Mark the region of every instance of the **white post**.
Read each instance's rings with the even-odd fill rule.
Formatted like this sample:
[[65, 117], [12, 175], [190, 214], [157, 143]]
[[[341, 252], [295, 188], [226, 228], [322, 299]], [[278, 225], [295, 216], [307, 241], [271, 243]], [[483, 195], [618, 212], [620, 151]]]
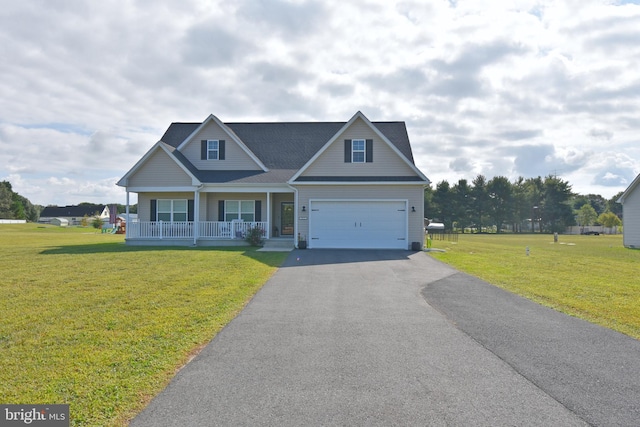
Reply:
[[130, 195], [129, 191], [126, 191], [126, 211], [125, 234], [125, 239], [129, 239], [129, 226], [130, 226], [132, 222], [130, 219], [130, 201], [129, 197]]
[[199, 188], [194, 191], [194, 213], [193, 236], [193, 243], [195, 247], [197, 244], [197, 240], [199, 236], [199, 221], [200, 193]]
[[266, 220], [267, 224], [265, 232], [265, 239], [269, 239], [270, 235], [271, 223], [270, 216], [271, 218], [271, 193], [267, 191], [266, 196]]

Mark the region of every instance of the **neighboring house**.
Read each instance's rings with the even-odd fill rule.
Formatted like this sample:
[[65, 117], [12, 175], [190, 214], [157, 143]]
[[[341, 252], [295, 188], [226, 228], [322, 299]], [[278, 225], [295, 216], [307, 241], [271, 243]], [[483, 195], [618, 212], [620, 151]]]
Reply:
[[[67, 219], [69, 225], [79, 225], [84, 217], [96, 217], [96, 208], [89, 206], [66, 206], [62, 207], [54, 206], [47, 206], [41, 211], [38, 223], [50, 223], [55, 218]], [[108, 222], [110, 216], [110, 212], [108, 206], [104, 206], [98, 210], [99, 216], [103, 221]]]
[[421, 249], [424, 240], [423, 213], [424, 188], [430, 180], [415, 166], [405, 122], [371, 122], [359, 111], [347, 122], [224, 123], [212, 114], [201, 123], [172, 123], [163, 136], [116, 185], [126, 187], [128, 208], [130, 192], [138, 193], [138, 223], [128, 224], [126, 242], [130, 244], [218, 245], [225, 244], [245, 244], [242, 238], [250, 228], [260, 228], [265, 239], [289, 239], [296, 247], [299, 240], [306, 240], [308, 248], [385, 248], [408, 249], [418, 244]]
[[634, 248], [640, 248], [640, 175], [638, 175], [618, 200], [618, 203], [621, 203], [623, 208], [623, 243], [625, 247]]

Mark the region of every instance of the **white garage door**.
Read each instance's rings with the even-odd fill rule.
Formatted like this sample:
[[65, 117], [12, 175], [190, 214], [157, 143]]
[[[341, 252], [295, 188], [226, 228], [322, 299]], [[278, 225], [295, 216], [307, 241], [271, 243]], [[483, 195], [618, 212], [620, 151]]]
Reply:
[[310, 248], [365, 248], [388, 249], [408, 249], [407, 238], [407, 201], [316, 201], [310, 200], [309, 227], [310, 233], [308, 243]]

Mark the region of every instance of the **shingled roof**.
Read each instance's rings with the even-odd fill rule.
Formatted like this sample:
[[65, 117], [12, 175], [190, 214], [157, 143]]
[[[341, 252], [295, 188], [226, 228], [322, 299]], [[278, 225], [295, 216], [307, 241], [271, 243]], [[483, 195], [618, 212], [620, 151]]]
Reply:
[[43, 209], [40, 214], [40, 217], [76, 217], [93, 216], [97, 210], [100, 215], [106, 206], [102, 206], [99, 210], [94, 206], [86, 206], [82, 205], [80, 206], [48, 206]]
[[[295, 170], [299, 169], [321, 149], [347, 122], [279, 122], [275, 123], [225, 123], [264, 164], [269, 169]], [[381, 133], [385, 135], [410, 162], [414, 162], [406, 127], [404, 122], [371, 122]], [[199, 127], [202, 123], [192, 123], [176, 122], [171, 124], [160, 140], [172, 147], [176, 148]]]

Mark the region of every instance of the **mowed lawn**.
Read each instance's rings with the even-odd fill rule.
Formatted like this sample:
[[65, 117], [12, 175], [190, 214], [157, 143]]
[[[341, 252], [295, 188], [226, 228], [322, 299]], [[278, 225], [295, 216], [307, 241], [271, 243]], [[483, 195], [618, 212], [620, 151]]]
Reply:
[[45, 404], [70, 403], [71, 425], [104, 426], [122, 426], [165, 386], [179, 368], [237, 314], [284, 260], [286, 253], [258, 252], [251, 248], [238, 249], [126, 247], [123, 236], [97, 233], [91, 228], [62, 228], [32, 224], [0, 226], [0, 403]]
[[[446, 253], [431, 252], [433, 257], [443, 261], [465, 272], [483, 279], [488, 282], [568, 314], [582, 318], [640, 339], [640, 251], [623, 248], [621, 235], [582, 236], [560, 235], [558, 243], [554, 243], [553, 235], [460, 235], [457, 243], [433, 240], [433, 248], [446, 249]], [[529, 246], [529, 257], [525, 252]]]

